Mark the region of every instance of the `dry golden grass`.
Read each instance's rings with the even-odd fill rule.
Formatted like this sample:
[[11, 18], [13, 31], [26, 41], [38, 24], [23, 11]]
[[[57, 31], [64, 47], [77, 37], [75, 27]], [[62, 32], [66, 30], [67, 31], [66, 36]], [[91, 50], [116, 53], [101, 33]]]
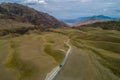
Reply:
[[3, 80], [44, 80], [47, 74], [48, 73], [61, 62], [65, 55], [66, 54], [59, 50], [62, 49], [66, 51], [67, 51], [68, 47], [65, 46], [64, 41], [66, 41], [70, 40], [70, 45], [73, 47], [67, 63], [62, 70], [56, 77], [56, 80], [107, 80], [118, 80], [119, 74], [119, 64], [120, 56], [119, 51], [120, 45], [119, 47], [120, 33], [117, 31], [107, 31], [99, 29], [95, 29], [79, 30], [69, 28], [65, 28], [63, 29], [54, 29], [53, 28], [51, 32], [43, 32], [40, 34], [35, 33], [31, 32], [28, 34], [23, 35], [18, 37], [1, 37], [0, 40], [0, 78]]
[[58, 75], [55, 80], [119, 80], [120, 74], [119, 75], [120, 71], [119, 69], [120, 67], [120, 56], [119, 52], [120, 48], [119, 42], [120, 44], [120, 32], [112, 30], [111, 31], [107, 30], [97, 29], [85, 29], [84, 27], [84, 30], [76, 30], [75, 32], [75, 28], [71, 33], [71, 28], [70, 30], [66, 30], [68, 31], [67, 33], [62, 30], [56, 30], [59, 32], [64, 33], [64, 35], [69, 35], [69, 37], [71, 40], [71, 45], [74, 46], [71, 55], [70, 53], [70, 58], [69, 58], [67, 63], [63, 69]]
[[[62, 34], [54, 33], [50, 32], [50, 33], [45, 32], [45, 34], [43, 31], [43, 34], [31, 34], [20, 36], [21, 37], [10, 38], [7, 40], [1, 39], [0, 46], [0, 52], [1, 58], [0, 65], [2, 72], [4, 71], [4, 73], [3, 73], [0, 72], [1, 75], [6, 75], [8, 73], [12, 73], [10, 74], [12, 75], [8, 74], [8, 78], [10, 78], [10, 80], [15, 80], [17, 79], [22, 80], [20, 79], [29, 80], [44, 80], [45, 76], [46, 78], [47, 73], [49, 73], [55, 66], [59, 64], [59, 61], [63, 59], [65, 57], [61, 57], [59, 58], [60, 60], [57, 59], [56, 56], [50, 55], [48, 51], [47, 53], [44, 51], [46, 46], [45, 45], [49, 44], [54, 45], [51, 48], [51, 50], [56, 49], [57, 52], [56, 52], [52, 54], [60, 55], [64, 56], [66, 54], [62, 52], [62, 55], [61, 52], [59, 49], [66, 49], [64, 45], [64, 41], [68, 39], [67, 37], [60, 35]], [[5, 76], [1, 76], [1, 79], [4, 80], [6, 79]], [[16, 76], [13, 78], [11, 77]], [[50, 42], [53, 41], [55, 42]], [[58, 45], [59, 44], [61, 45]], [[2, 46], [3, 45], [5, 46]], [[7, 70], [9, 71], [6, 71]]]

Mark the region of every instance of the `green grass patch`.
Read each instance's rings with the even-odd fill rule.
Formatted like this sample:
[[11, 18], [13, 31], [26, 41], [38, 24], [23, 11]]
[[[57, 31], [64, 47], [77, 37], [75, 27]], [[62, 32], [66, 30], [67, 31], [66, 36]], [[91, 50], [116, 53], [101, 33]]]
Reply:
[[[106, 42], [100, 42], [100, 43], [92, 41], [87, 41], [89, 40], [85, 41], [80, 40], [82, 41], [73, 41], [72, 39], [71, 43], [78, 48], [85, 50], [85, 51], [90, 50], [98, 56], [101, 58], [98, 58], [98, 60], [102, 65], [111, 70], [112, 73], [119, 77], [120, 77], [120, 69], [119, 71], [120, 67], [120, 58], [117, 56], [120, 56], [120, 55], [115, 53], [116, 52], [120, 53], [119, 52], [119, 49], [120, 45], [116, 43]], [[91, 44], [87, 44], [90, 43], [91, 42]], [[117, 45], [117, 49], [116, 47]]]
[[61, 51], [54, 48], [54, 46], [50, 45], [46, 45], [44, 50], [47, 54], [51, 56], [59, 63], [62, 61], [65, 56], [65, 54]]
[[12, 44], [10, 46], [10, 51], [7, 56], [4, 62], [4, 64], [8, 69], [12, 71], [13, 70], [15, 70], [18, 74], [18, 80], [22, 80], [26, 78], [28, 78], [32, 76], [33, 76], [33, 75], [37, 70], [36, 71], [37, 68], [32, 64], [28, 62], [24, 61], [19, 58], [19, 55], [16, 49], [16, 45], [12, 42], [11, 41]]
[[91, 50], [95, 53], [101, 57], [101, 59], [99, 59], [99, 62], [107, 68], [111, 70], [116, 76], [120, 77], [120, 69], [119, 71], [120, 67], [120, 58], [112, 58], [114, 57], [107, 55], [109, 56], [104, 55], [101, 53], [102, 51], [101, 52], [96, 50], [97, 49], [94, 49], [90, 48], [92, 49], [88, 48]]
[[119, 37], [120, 35], [118, 31], [112, 31], [111, 29], [111, 32], [106, 30], [107, 31], [103, 30], [95, 30], [90, 28], [90, 31], [87, 27], [87, 31], [84, 27], [83, 30], [81, 29], [83, 32], [79, 32], [73, 33], [70, 35], [71, 39], [71, 41], [72, 45], [76, 46], [78, 48], [86, 51], [90, 50], [94, 53], [99, 57], [98, 60], [102, 65], [110, 70], [111, 70], [112, 73], [119, 77], [120, 77], [120, 57], [119, 59], [120, 53], [120, 37]]
[[88, 43], [87, 41], [88, 45], [93, 46], [97, 48], [105, 49], [106, 50], [116, 53], [120, 54], [120, 43], [107, 42], [103, 41], [88, 41]]

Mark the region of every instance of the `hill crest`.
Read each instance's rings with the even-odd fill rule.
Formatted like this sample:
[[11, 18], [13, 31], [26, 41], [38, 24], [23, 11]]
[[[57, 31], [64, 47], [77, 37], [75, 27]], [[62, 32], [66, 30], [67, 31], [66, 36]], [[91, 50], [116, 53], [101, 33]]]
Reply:
[[63, 27], [67, 25], [62, 22], [58, 20], [52, 16], [46, 13], [41, 12], [34, 9], [21, 4], [15, 3], [1, 3], [0, 6], [0, 15], [1, 13], [0, 18], [4, 18], [5, 20], [5, 18], [14, 20], [24, 22], [29, 22], [33, 24], [34, 25], [48, 27], [54, 27], [52, 28]]

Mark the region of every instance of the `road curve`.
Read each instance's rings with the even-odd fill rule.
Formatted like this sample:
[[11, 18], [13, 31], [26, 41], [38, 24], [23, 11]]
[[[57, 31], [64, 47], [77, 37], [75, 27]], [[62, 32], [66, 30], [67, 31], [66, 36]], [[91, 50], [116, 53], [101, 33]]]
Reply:
[[55, 68], [49, 73], [47, 75], [45, 79], [46, 80], [53, 80], [58, 73], [63, 67], [67, 61], [68, 58], [72, 48], [69, 43], [70, 42], [64, 42], [69, 48], [67, 52], [66, 51], [66, 55], [64, 59], [60, 65], [59, 65]]

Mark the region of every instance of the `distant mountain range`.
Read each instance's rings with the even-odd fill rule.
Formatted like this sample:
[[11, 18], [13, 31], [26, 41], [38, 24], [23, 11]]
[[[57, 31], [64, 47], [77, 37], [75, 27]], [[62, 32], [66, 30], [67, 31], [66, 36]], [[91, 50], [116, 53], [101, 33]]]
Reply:
[[86, 25], [91, 24], [98, 22], [102, 22], [111, 21], [106, 19], [105, 21], [105, 19], [101, 19], [89, 18], [90, 19], [79, 21], [81, 22], [77, 22], [70, 25], [70, 26], [74, 26], [74, 27]]
[[113, 18], [108, 16], [102, 15], [98, 15], [96, 16], [85, 17], [81, 17], [74, 19], [70, 19], [62, 20], [63, 22], [72, 24], [75, 23], [86, 20], [91, 19], [96, 19], [109, 20], [114, 20], [119, 18]]

